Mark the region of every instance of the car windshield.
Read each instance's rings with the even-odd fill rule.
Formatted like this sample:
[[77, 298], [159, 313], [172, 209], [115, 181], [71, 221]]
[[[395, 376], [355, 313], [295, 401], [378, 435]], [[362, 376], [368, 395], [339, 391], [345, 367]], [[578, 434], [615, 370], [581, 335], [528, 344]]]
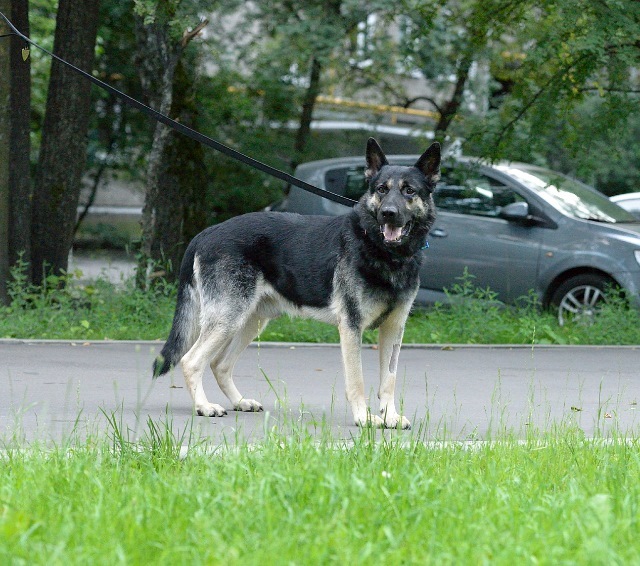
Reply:
[[519, 164], [515, 165], [496, 165], [497, 169], [505, 173], [539, 195], [561, 212], [569, 216], [579, 219], [610, 223], [620, 223], [637, 222], [636, 218], [630, 213], [614, 203], [600, 193], [577, 181], [555, 172], [540, 167]]

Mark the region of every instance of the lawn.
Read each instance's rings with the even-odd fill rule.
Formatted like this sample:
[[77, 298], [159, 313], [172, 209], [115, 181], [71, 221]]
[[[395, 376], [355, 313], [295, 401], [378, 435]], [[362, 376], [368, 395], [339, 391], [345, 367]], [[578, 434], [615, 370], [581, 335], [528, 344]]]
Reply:
[[415, 432], [409, 437], [386, 433], [382, 439], [365, 430], [350, 441], [334, 441], [325, 434], [312, 437], [301, 431], [286, 436], [273, 433], [259, 444], [215, 448], [195, 441], [185, 457], [178, 456], [185, 438], [161, 424], [152, 424], [142, 443], [130, 444], [119, 433], [76, 443], [72, 439], [54, 449], [8, 449], [0, 461], [0, 561], [4, 564], [333, 564], [337, 563], [452, 564], [631, 564], [640, 562], [640, 452], [637, 441], [587, 439], [570, 425], [547, 434], [532, 434], [523, 443], [507, 436], [489, 443], [427, 443]]

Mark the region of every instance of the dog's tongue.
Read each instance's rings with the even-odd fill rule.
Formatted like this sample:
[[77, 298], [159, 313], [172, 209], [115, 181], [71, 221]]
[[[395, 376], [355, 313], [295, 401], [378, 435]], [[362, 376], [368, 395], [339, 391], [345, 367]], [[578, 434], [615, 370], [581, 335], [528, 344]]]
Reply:
[[400, 239], [402, 232], [402, 227], [394, 227], [389, 224], [385, 224], [383, 228], [383, 233], [385, 241], [396, 241]]

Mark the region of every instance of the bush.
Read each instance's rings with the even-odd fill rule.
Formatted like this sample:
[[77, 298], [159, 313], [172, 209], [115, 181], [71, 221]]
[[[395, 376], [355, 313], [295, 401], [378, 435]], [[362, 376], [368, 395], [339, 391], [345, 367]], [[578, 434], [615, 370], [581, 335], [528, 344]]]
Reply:
[[87, 340], [104, 339], [164, 339], [168, 333], [175, 304], [175, 286], [161, 279], [150, 291], [142, 291], [136, 288], [132, 280], [117, 286], [103, 279], [87, 282], [81, 280], [82, 273], [78, 271], [46, 276], [43, 286], [37, 287], [28, 283], [26, 273], [29, 265], [20, 259], [11, 271], [11, 278], [8, 284], [8, 293], [11, 300], [8, 307], [0, 307], [0, 337], [10, 338], [65, 339]]

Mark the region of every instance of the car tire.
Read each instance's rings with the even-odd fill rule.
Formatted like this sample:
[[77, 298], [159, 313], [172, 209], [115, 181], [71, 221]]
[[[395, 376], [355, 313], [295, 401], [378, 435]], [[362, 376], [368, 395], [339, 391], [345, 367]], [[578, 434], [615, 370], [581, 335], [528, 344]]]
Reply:
[[568, 322], [571, 322], [588, 325], [592, 323], [599, 309], [607, 300], [607, 294], [616, 283], [609, 277], [597, 274], [581, 274], [569, 278], [556, 289], [551, 298], [550, 305], [557, 313], [558, 322], [562, 326]]

